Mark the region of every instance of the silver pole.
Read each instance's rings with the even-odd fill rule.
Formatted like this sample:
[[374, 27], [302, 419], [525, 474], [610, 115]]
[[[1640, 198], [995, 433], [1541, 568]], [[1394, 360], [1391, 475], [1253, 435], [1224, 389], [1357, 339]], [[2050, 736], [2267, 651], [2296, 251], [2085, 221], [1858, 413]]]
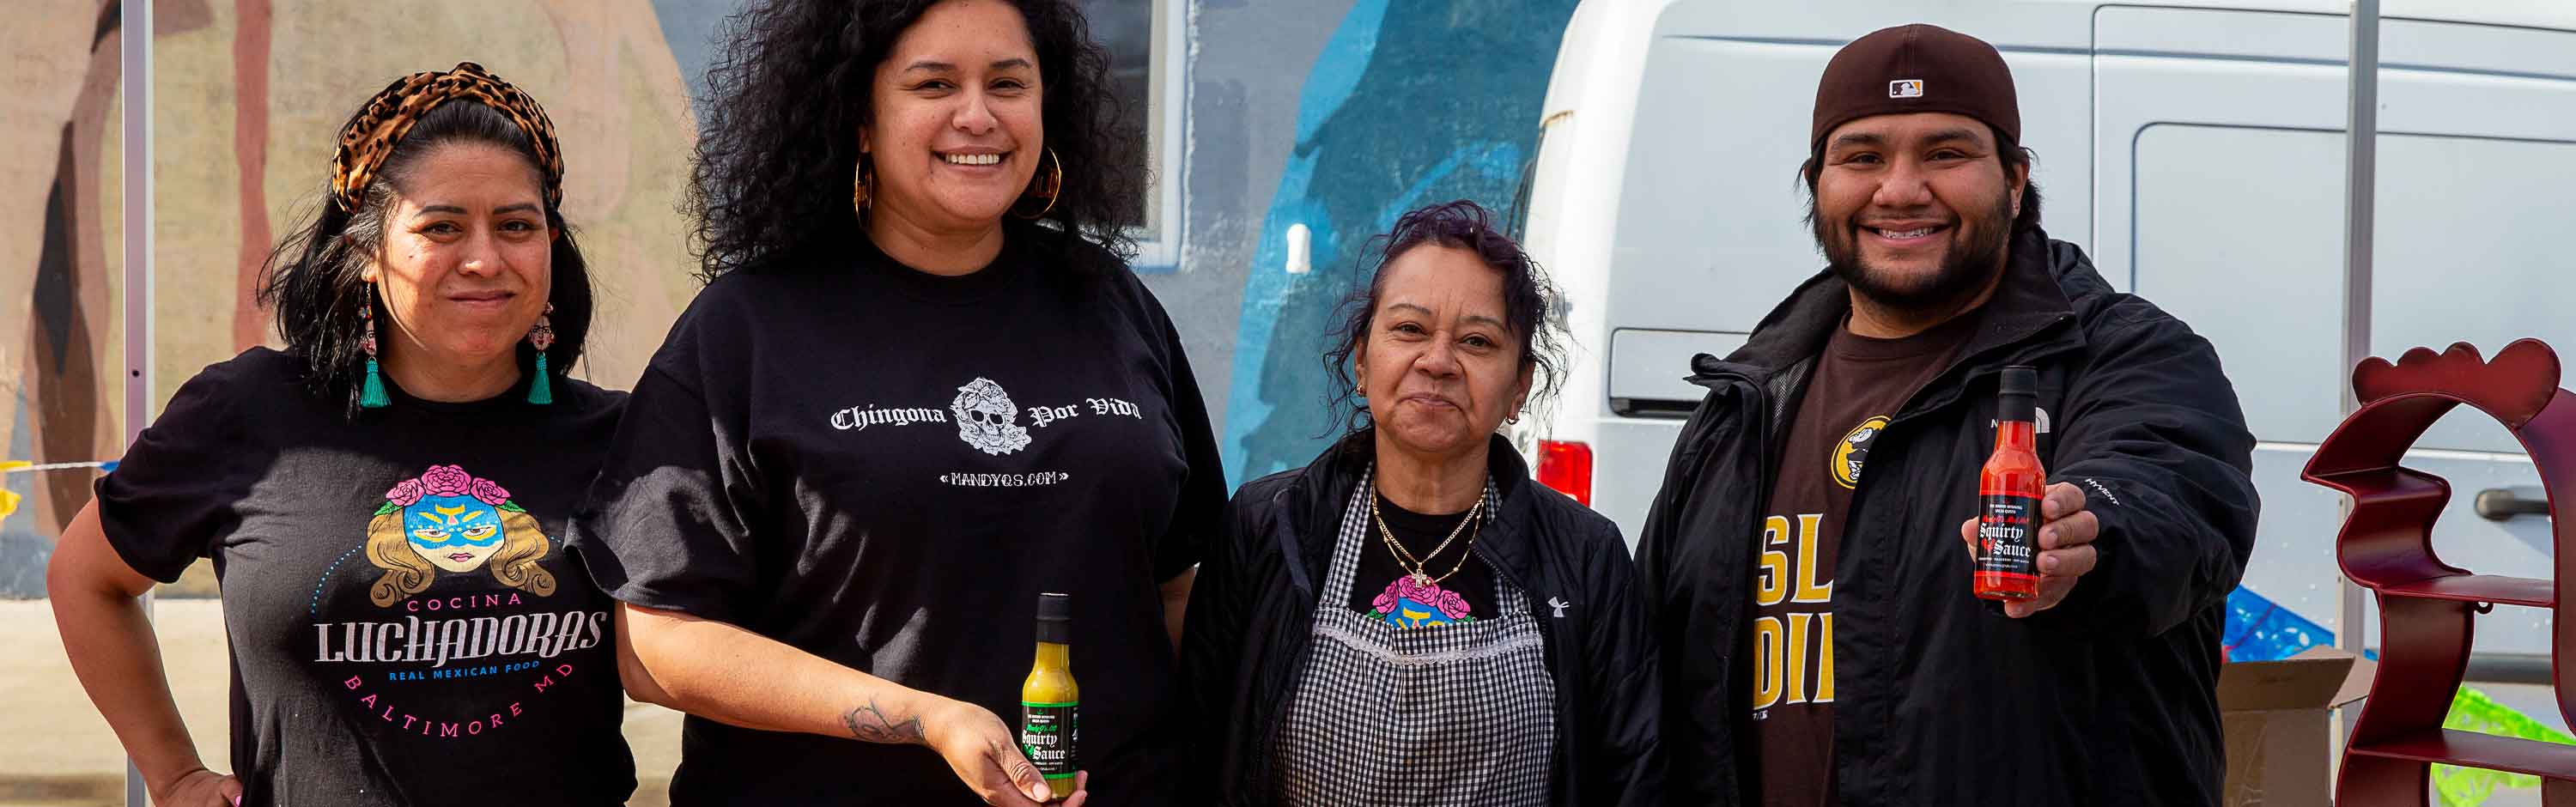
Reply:
[[[2379, 0], [2354, 0], [2350, 23], [2349, 94], [2347, 132], [2347, 160], [2343, 295], [2342, 302], [2342, 370], [2338, 375], [2342, 411], [2347, 417], [2359, 407], [2348, 381], [2351, 369], [2370, 356], [2372, 290], [2379, 33]], [[2338, 646], [2359, 656], [2367, 645], [2363, 630], [2368, 594], [2347, 578], [2339, 585], [2340, 617], [2337, 634]], [[2342, 720], [2347, 739], [2358, 710], [2345, 708]], [[2349, 501], [2343, 509], [2349, 516]]]
[[[124, 431], [129, 447], [150, 420], [150, 380], [152, 288], [151, 273], [154, 215], [152, 192], [152, 75], [151, 46], [153, 23], [151, 0], [122, 0], [119, 32], [122, 67], [123, 276], [124, 358]], [[143, 807], [149, 803], [149, 792], [139, 770], [128, 759], [125, 803], [130, 807]], [[141, 598], [147, 618], [154, 608], [149, 591]]]
[[151, 0], [123, 0], [124, 17], [119, 27], [123, 60], [123, 275], [125, 435], [129, 445], [151, 419], [150, 369], [153, 297], [151, 272], [154, 216], [152, 169]]

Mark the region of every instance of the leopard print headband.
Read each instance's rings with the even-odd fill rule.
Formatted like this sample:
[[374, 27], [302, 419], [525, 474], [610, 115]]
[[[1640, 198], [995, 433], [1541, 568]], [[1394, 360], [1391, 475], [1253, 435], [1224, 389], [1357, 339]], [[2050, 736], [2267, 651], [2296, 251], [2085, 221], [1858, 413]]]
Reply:
[[530, 136], [543, 178], [543, 189], [548, 210], [557, 209], [561, 200], [562, 157], [549, 117], [531, 96], [472, 62], [461, 62], [450, 72], [422, 71], [397, 79], [369, 100], [362, 110], [342, 127], [333, 163], [333, 197], [344, 212], [356, 212], [377, 171], [414, 124], [439, 105], [458, 98], [481, 102], [507, 116]]

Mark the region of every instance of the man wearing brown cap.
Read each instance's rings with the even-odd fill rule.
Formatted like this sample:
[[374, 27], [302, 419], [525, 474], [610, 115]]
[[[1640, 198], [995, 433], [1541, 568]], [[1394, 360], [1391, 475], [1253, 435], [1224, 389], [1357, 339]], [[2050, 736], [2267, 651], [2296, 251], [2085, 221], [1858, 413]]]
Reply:
[[[1695, 358], [1692, 380], [1710, 390], [1678, 440], [1640, 542], [1638, 565], [1658, 609], [1674, 804], [2033, 805], [2215, 805], [2224, 766], [2214, 693], [2223, 603], [2251, 551], [2258, 503], [2249, 472], [2253, 440], [2211, 345], [2146, 300], [2112, 290], [2079, 248], [2044, 234], [2010, 72], [1993, 46], [1940, 27], [1913, 25], [1879, 31], [1848, 44], [1827, 66], [1817, 92], [1806, 179], [1814, 235], [1829, 265], [1774, 309], [1733, 356]], [[2037, 368], [2038, 455], [2050, 473], [2038, 539], [2039, 597], [1998, 607], [1972, 596], [1969, 540], [1979, 493], [1979, 468], [1994, 447], [1998, 376], [2015, 364]]]

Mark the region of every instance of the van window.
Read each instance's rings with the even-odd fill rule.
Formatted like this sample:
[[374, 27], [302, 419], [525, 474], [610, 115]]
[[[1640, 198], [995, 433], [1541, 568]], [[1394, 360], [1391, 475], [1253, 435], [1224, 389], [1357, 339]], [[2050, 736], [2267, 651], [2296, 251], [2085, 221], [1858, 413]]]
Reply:
[[[2136, 141], [2135, 290], [2185, 320], [2217, 346], [2258, 439], [2289, 442], [2319, 442], [2339, 419], [2340, 327], [2343, 133], [2334, 131], [2159, 124], [2141, 131]], [[2390, 133], [2379, 140], [2372, 352], [2391, 357], [2410, 347], [2469, 341], [2491, 355], [2515, 338], [2534, 337], [2576, 351], [2576, 254], [2559, 247], [2565, 208], [2549, 202], [2576, 184], [2576, 143]], [[2423, 448], [2520, 452], [2508, 434], [2449, 417], [2416, 444]]]

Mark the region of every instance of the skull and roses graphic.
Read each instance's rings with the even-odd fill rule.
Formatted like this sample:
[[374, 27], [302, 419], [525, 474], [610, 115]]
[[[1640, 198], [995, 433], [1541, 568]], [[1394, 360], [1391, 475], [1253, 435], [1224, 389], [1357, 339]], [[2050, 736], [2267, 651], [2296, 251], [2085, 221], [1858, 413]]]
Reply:
[[1032, 439], [1028, 431], [1016, 423], [1017, 409], [1004, 389], [997, 383], [982, 377], [978, 377], [959, 389], [959, 393], [950, 405], [961, 440], [987, 454], [998, 455], [1013, 453], [1029, 445]]

